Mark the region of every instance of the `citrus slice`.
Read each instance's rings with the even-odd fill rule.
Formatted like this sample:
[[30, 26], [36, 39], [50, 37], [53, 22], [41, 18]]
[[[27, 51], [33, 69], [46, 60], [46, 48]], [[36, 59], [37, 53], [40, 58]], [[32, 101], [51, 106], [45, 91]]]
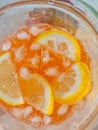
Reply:
[[33, 106], [37, 109], [46, 114], [51, 115], [53, 110], [54, 102], [54, 100], [51, 88], [49, 84], [43, 77], [36, 73], [32, 73], [34, 74], [31, 74], [27, 77], [29, 78], [24, 78], [21, 76], [19, 76], [19, 81], [23, 95], [24, 99], [26, 102], [27, 103]]
[[66, 32], [61, 30], [53, 29], [49, 31], [47, 31], [39, 35], [34, 41], [34, 43], [47, 44], [48, 46], [49, 47], [54, 50], [62, 54], [64, 54], [70, 58], [76, 61], [79, 61], [80, 59], [80, 49], [79, 45], [77, 41], [73, 36]]
[[4, 101], [6, 103], [10, 105], [19, 105], [24, 103], [24, 101], [22, 97], [18, 82], [17, 81], [17, 75], [16, 75], [13, 63], [11, 61], [10, 57], [10, 53], [8, 52], [5, 53], [0, 56], [0, 99]]
[[65, 103], [71, 105], [76, 103], [83, 98], [89, 93], [91, 86], [90, 77], [90, 73], [87, 65], [81, 62], [78, 62], [74, 64], [71, 68], [66, 71], [68, 72], [64, 72], [60, 74], [57, 78], [57, 79], [52, 82], [53, 90], [55, 97], [59, 102]]

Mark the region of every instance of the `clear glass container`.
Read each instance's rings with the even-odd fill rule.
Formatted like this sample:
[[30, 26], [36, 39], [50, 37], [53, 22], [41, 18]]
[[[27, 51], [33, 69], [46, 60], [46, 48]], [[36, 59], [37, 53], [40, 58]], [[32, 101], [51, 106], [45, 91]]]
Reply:
[[[39, 130], [55, 130], [53, 129], [60, 130], [93, 130], [94, 127], [97, 122], [98, 118], [98, 66], [98, 35], [98, 13], [90, 6], [81, 0], [35, 0], [24, 0], [26, 1], [21, 0], [21, 1], [16, 3], [10, 4], [5, 6], [0, 9], [0, 42], [19, 28], [23, 26], [30, 26], [36, 23], [47, 23], [57, 27], [65, 28], [67, 30], [75, 37], [81, 41], [85, 47], [88, 52], [89, 55], [92, 60], [92, 74], [93, 88], [87, 97], [84, 106], [82, 101], [79, 102], [76, 106], [76, 110], [73, 110], [73, 112], [71, 116], [69, 116], [67, 120], [58, 125], [50, 125], [42, 128]], [[6, 112], [1, 107], [0, 112], [0, 130], [12, 130], [36, 130], [36, 129], [32, 127], [13, 118]], [[78, 110], [77, 107], [81, 107]]]

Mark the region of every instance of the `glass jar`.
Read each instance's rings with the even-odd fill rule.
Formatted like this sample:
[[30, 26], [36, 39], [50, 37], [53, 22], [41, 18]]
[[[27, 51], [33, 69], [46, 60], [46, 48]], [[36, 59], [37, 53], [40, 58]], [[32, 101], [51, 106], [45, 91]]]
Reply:
[[[0, 9], [0, 43], [4, 39], [9, 35], [13, 33], [19, 28], [23, 26], [31, 26], [36, 23], [46, 23], [50, 24], [54, 26], [63, 28], [70, 32], [71, 34], [82, 42], [88, 52], [89, 55], [92, 60], [92, 74], [93, 88], [90, 93], [87, 97], [85, 104], [82, 109], [74, 111], [72, 115], [66, 120], [62, 123], [58, 125], [51, 126], [47, 126], [43, 128], [39, 129], [46, 130], [55, 130], [53, 129], [60, 130], [93, 130], [94, 127], [97, 122], [98, 118], [98, 66], [98, 36], [98, 13], [89, 5], [81, 0], [35, 0], [24, 0], [26, 1], [21, 0], [20, 2], [10, 4], [5, 6]], [[13, 130], [37, 130], [28, 125], [14, 119], [7, 113], [1, 109], [0, 112], [0, 125], [1, 129], [7, 130], [11, 130], [13, 127]]]

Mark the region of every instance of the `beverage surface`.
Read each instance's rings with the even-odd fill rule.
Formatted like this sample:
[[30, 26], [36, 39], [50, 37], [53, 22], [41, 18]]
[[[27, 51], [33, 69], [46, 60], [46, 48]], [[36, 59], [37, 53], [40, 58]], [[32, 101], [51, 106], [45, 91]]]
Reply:
[[62, 122], [72, 115], [72, 111], [75, 105], [82, 101], [85, 101], [86, 97], [92, 89], [91, 82], [91, 76], [90, 59], [85, 48], [79, 40], [78, 40], [68, 32], [66, 30], [59, 28], [55, 28], [49, 25], [45, 24], [38, 24], [31, 27], [25, 27], [21, 28], [13, 34], [7, 37], [0, 45], [0, 99], [1, 99], [0, 103], [3, 108], [13, 116], [18, 119], [25, 122], [30, 124], [31, 126], [39, 128], [45, 126], [49, 124], [58, 124]]

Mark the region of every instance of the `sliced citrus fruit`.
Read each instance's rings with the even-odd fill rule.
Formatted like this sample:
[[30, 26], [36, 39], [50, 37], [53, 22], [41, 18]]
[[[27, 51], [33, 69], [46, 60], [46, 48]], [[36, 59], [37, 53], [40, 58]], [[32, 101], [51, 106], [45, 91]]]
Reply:
[[54, 50], [62, 54], [64, 54], [70, 58], [76, 61], [79, 61], [80, 59], [80, 49], [79, 45], [77, 41], [73, 36], [66, 32], [61, 30], [53, 29], [48, 31], [47, 31], [39, 35], [34, 41], [34, 43], [36, 43], [45, 44], [43, 45], [47, 44], [48, 46], [49, 47]]
[[23, 98], [22, 97], [18, 82], [17, 81], [17, 75], [16, 75], [13, 63], [11, 61], [10, 57], [10, 53], [8, 52], [5, 53], [0, 56], [0, 99], [4, 101], [6, 103], [10, 105], [16, 105], [23, 104], [24, 102]]
[[21, 90], [23, 94], [24, 99], [26, 102], [27, 103], [33, 106], [37, 109], [46, 114], [51, 115], [53, 110], [54, 102], [54, 100], [51, 88], [49, 84], [43, 77], [36, 73], [32, 73], [34, 74], [30, 74], [27, 79], [22, 77], [23, 76], [19, 76], [19, 81], [21, 88]]
[[57, 100], [57, 101], [71, 105], [76, 103], [87, 95], [90, 90], [91, 86], [90, 77], [90, 73], [87, 65], [81, 62], [78, 62], [74, 64], [71, 68], [66, 71], [68, 72], [64, 72], [60, 74], [57, 78], [57, 79], [52, 82], [53, 90], [55, 97]]

